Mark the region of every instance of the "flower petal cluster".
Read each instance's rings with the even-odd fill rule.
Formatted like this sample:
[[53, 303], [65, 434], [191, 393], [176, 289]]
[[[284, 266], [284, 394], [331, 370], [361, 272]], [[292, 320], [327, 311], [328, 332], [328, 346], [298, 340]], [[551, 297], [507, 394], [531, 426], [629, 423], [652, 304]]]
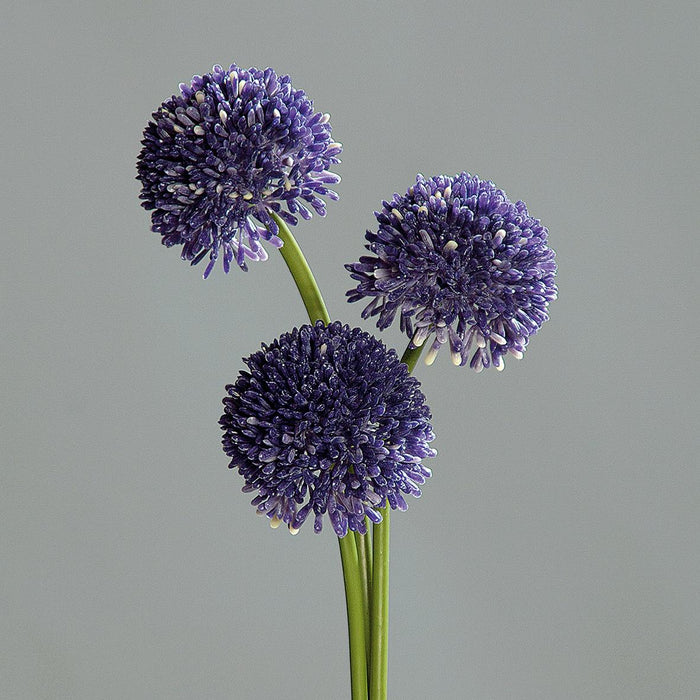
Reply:
[[363, 318], [378, 315], [377, 326], [386, 329], [399, 312], [401, 330], [407, 334], [414, 348], [434, 337], [425, 360], [430, 365], [442, 345], [449, 344], [454, 365], [468, 365], [478, 372], [490, 366], [502, 371], [506, 354], [521, 359], [529, 339], [548, 318], [547, 306], [557, 296], [555, 252], [547, 246], [548, 231], [538, 220], [531, 217], [523, 201], [513, 202], [490, 181], [463, 172], [454, 177], [440, 176], [427, 179], [420, 174], [404, 196], [397, 195], [377, 213], [378, 230], [366, 232], [367, 248], [372, 254], [346, 267], [359, 285], [347, 293], [350, 303], [367, 297], [371, 300], [362, 312]]
[[263, 260], [268, 257], [259, 240], [263, 239], [280, 248], [279, 230], [269, 212], [275, 212], [289, 224], [297, 224], [297, 215], [308, 220], [314, 211], [323, 217], [326, 205], [321, 197], [337, 200], [337, 194], [327, 187], [341, 179], [328, 169], [338, 162], [342, 146], [332, 140], [328, 114], [316, 113], [304, 91], [294, 89], [288, 76], [279, 76], [270, 68], [245, 70], [233, 64], [226, 70], [217, 64], [211, 72], [180, 85], [181, 94], [166, 100], [154, 113], [145, 130], [137, 166], [137, 178], [142, 182], [141, 203], [151, 214], [152, 231], [159, 233], [165, 246], [182, 245], [182, 258], [196, 264], [209, 254], [209, 263], [203, 275], [207, 277], [221, 253], [226, 273], [233, 259], [244, 270], [247, 260]]
[[244, 360], [250, 371], [242, 371], [224, 399], [225, 411], [221, 419], [223, 449], [246, 482], [242, 491], [258, 493], [252, 501], [258, 513], [266, 515], [274, 528], [283, 522], [295, 534], [311, 512], [315, 513], [314, 530], [320, 533], [326, 512], [338, 537], [344, 537], [349, 530], [365, 533], [365, 516], [375, 523], [382, 520], [378, 507], [406, 510], [405, 494], [420, 496], [419, 486], [432, 474], [421, 461], [436, 454], [428, 443], [435, 438], [430, 423], [431, 416], [419, 384], [392, 350], [388, 352], [384, 344], [364, 331], [334, 322], [326, 326], [320, 321], [285, 334]]

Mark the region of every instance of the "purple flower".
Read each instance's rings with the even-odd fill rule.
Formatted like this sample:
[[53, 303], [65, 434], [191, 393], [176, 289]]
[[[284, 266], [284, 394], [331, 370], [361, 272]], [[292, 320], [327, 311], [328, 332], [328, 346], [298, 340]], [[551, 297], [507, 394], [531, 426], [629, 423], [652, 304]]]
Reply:
[[245, 271], [245, 258], [262, 261], [268, 257], [259, 239], [281, 247], [277, 226], [269, 214], [273, 211], [290, 224], [297, 224], [297, 214], [308, 220], [313, 211], [325, 216], [325, 204], [321, 197], [337, 200], [337, 194], [327, 186], [341, 179], [328, 169], [338, 162], [342, 146], [332, 140], [328, 114], [315, 113], [304, 91], [293, 89], [289, 76], [277, 76], [271, 68], [244, 70], [233, 64], [226, 70], [217, 64], [209, 74], [193, 77], [191, 84], [180, 84], [181, 95], [171, 97], [159, 107], [146, 127], [137, 166], [143, 207], [151, 211], [152, 230], [160, 234], [165, 246], [182, 245], [182, 258], [194, 265], [209, 253], [209, 263], [203, 275], [208, 277], [221, 251], [225, 273], [233, 260]]
[[361, 313], [364, 318], [378, 314], [377, 327], [385, 330], [400, 312], [400, 328], [410, 337], [412, 347], [418, 347], [434, 336], [425, 361], [431, 365], [440, 347], [449, 342], [454, 365], [469, 364], [477, 372], [492, 365], [502, 371], [506, 353], [521, 359], [529, 339], [548, 318], [547, 306], [557, 296], [555, 254], [547, 245], [548, 231], [539, 221], [531, 217], [522, 201], [512, 202], [493, 183], [464, 172], [453, 177], [439, 176], [427, 179], [420, 174], [404, 196], [395, 195], [391, 202], [384, 201], [382, 212], [375, 212], [379, 226], [377, 232], [367, 231], [368, 250], [373, 253], [346, 267], [359, 285], [347, 293], [350, 303], [366, 297], [372, 300]]
[[223, 449], [245, 480], [244, 492], [258, 492], [251, 503], [271, 520], [273, 528], [284, 522], [294, 535], [312, 510], [315, 516], [314, 531], [321, 532], [324, 513], [328, 515], [335, 533], [341, 538], [350, 530], [365, 533], [365, 515], [374, 522], [381, 521], [380, 507], [407, 509], [403, 494], [421, 496], [419, 487], [431, 473], [420, 461], [435, 454], [428, 444], [434, 437], [430, 423], [430, 412], [417, 380], [411, 376], [394, 351], [369, 334], [336, 321], [325, 327], [319, 320], [314, 326], [306, 325], [287, 333], [244, 360], [250, 371], [242, 371], [234, 385], [228, 385], [220, 424], [223, 430]]

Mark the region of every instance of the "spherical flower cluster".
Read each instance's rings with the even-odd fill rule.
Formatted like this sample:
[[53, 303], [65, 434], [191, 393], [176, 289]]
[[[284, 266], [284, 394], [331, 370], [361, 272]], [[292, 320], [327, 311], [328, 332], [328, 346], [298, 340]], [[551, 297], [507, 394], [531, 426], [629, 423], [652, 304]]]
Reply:
[[328, 327], [319, 322], [285, 334], [244, 360], [250, 370], [241, 372], [235, 384], [227, 386], [228, 395], [224, 399], [225, 411], [221, 419], [223, 449], [246, 482], [242, 491], [258, 493], [251, 503], [277, 527], [283, 521], [294, 535], [312, 510], [315, 516], [314, 530], [320, 533], [324, 514], [328, 514], [335, 533], [342, 538], [350, 530], [365, 533], [365, 516], [375, 523], [383, 519], [377, 509], [386, 506], [406, 510], [405, 494], [420, 496], [419, 486], [432, 474], [421, 461], [436, 454], [428, 443], [435, 438], [429, 421], [431, 417], [418, 381], [409, 375], [405, 365], [377, 339], [363, 331], [334, 321]]
[[468, 365], [477, 372], [490, 366], [502, 371], [506, 353], [521, 359], [529, 339], [548, 318], [547, 306], [557, 296], [555, 254], [547, 245], [548, 231], [539, 221], [531, 217], [522, 201], [512, 202], [493, 183], [464, 172], [453, 177], [439, 176], [427, 179], [420, 174], [404, 196], [395, 195], [391, 202], [384, 201], [382, 212], [375, 212], [379, 226], [377, 232], [367, 231], [368, 250], [373, 253], [346, 267], [359, 285], [347, 293], [351, 302], [366, 298], [372, 299], [362, 313], [364, 318], [378, 314], [377, 326], [382, 330], [390, 325], [399, 311], [401, 330], [405, 331], [414, 347], [419, 347], [434, 335], [425, 363], [431, 364], [441, 346], [449, 344], [454, 365]]
[[226, 273], [234, 259], [242, 269], [246, 269], [245, 258], [262, 261], [268, 257], [259, 239], [281, 247], [277, 226], [269, 212], [274, 212], [290, 224], [297, 224], [297, 214], [308, 220], [314, 211], [325, 216], [325, 204], [321, 197], [337, 200], [337, 194], [327, 186], [341, 179], [328, 169], [338, 161], [342, 146], [332, 140], [328, 114], [314, 113], [312, 104], [303, 91], [294, 89], [288, 76], [277, 76], [271, 68], [244, 70], [233, 64], [226, 70], [217, 64], [211, 73], [194, 77], [190, 84], [180, 84], [181, 94], [166, 100], [154, 113], [145, 130], [137, 166], [143, 207], [151, 211], [152, 230], [161, 235], [164, 246], [182, 245], [182, 258], [196, 264], [209, 253], [209, 263], [203, 275], [207, 278], [221, 252]]

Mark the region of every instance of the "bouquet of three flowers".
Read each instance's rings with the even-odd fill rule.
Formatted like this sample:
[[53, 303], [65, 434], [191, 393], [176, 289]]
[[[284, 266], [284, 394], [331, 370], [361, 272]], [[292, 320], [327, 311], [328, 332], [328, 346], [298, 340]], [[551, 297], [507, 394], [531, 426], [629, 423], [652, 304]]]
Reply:
[[389, 512], [407, 509], [406, 495], [418, 496], [431, 471], [423, 462], [435, 455], [431, 414], [419, 382], [410, 375], [422, 351], [429, 365], [444, 345], [455, 365], [503, 371], [507, 357], [521, 359], [529, 340], [547, 319], [548, 303], [556, 297], [554, 252], [548, 247], [548, 230], [530, 214], [522, 201], [513, 202], [491, 182], [463, 172], [454, 176], [418, 177], [406, 192], [381, 203], [376, 230], [365, 233], [368, 254], [345, 266], [355, 284], [347, 293], [349, 302], [363, 301], [362, 318], [376, 317], [380, 331], [398, 321], [408, 343], [401, 357], [367, 332], [331, 319], [313, 275], [289, 227], [315, 214], [325, 216], [325, 200], [335, 200], [338, 177], [333, 171], [343, 147], [332, 139], [329, 114], [316, 112], [306, 94], [273, 70], [243, 69], [234, 64], [194, 78], [155, 111], [145, 130], [137, 166], [143, 206], [151, 212], [152, 229], [167, 247], [180, 246], [182, 259], [194, 265], [207, 259], [203, 277], [208, 277], [220, 257], [224, 272], [268, 258], [265, 244], [280, 249], [308, 311], [309, 324], [297, 325], [251, 354], [235, 380], [227, 386], [221, 425], [224, 451], [242, 478], [257, 513], [266, 517], [273, 529], [283, 524], [295, 535], [310, 517], [318, 534], [327, 518], [340, 544], [349, 626], [352, 700], [381, 700], [387, 692]]

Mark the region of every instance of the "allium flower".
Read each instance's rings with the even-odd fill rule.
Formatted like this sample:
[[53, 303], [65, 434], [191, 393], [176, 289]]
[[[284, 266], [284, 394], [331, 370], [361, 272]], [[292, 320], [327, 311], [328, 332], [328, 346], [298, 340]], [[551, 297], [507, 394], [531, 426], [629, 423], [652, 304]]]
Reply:
[[152, 230], [160, 234], [165, 246], [182, 245], [182, 258], [194, 265], [209, 253], [209, 263], [203, 275], [207, 278], [222, 250], [225, 273], [233, 259], [246, 270], [245, 258], [262, 261], [268, 257], [259, 239], [281, 247], [277, 226], [269, 214], [273, 211], [290, 224], [297, 224], [297, 214], [308, 220], [313, 211], [325, 216], [323, 196], [337, 200], [337, 194], [326, 186], [341, 179], [327, 169], [339, 162], [340, 144], [332, 141], [328, 114], [315, 113], [304, 91], [293, 89], [289, 76], [277, 76], [271, 68], [245, 70], [233, 64], [226, 70], [217, 64], [209, 74], [193, 77], [190, 84], [180, 84], [181, 95], [171, 97], [158, 108], [145, 130], [137, 168], [142, 187], [142, 206], [151, 211]]
[[493, 183], [464, 172], [453, 177], [439, 176], [427, 179], [420, 174], [404, 196], [395, 195], [391, 202], [384, 201], [382, 212], [375, 212], [379, 226], [377, 232], [367, 231], [368, 250], [373, 253], [346, 267], [359, 285], [347, 293], [350, 303], [368, 296], [371, 300], [361, 313], [364, 318], [378, 314], [377, 326], [381, 329], [388, 327], [399, 311], [401, 330], [405, 331], [415, 348], [434, 336], [425, 363], [432, 364], [440, 347], [449, 342], [454, 365], [469, 364], [477, 372], [492, 365], [502, 371], [506, 352], [520, 360], [529, 340], [548, 318], [547, 306], [558, 295], [554, 280], [556, 271], [555, 254], [547, 245], [548, 230], [538, 220], [531, 217], [522, 201], [512, 202]]
[[429, 411], [417, 380], [408, 375], [407, 367], [377, 339], [363, 331], [335, 322], [326, 327], [319, 321], [285, 334], [244, 360], [250, 370], [241, 372], [235, 384], [227, 386], [228, 396], [223, 399], [225, 411], [221, 419], [224, 452], [231, 457], [230, 468], [236, 467], [245, 480], [244, 492], [258, 492], [252, 503], [276, 527], [283, 521], [294, 535], [312, 510], [315, 515], [314, 530], [320, 533], [324, 513], [328, 513], [334, 531], [341, 538], [350, 530], [365, 533], [365, 515], [374, 522], [382, 521], [377, 507], [407, 509], [403, 494], [421, 496], [419, 487], [431, 473], [420, 461], [435, 454], [428, 444], [433, 438]]

